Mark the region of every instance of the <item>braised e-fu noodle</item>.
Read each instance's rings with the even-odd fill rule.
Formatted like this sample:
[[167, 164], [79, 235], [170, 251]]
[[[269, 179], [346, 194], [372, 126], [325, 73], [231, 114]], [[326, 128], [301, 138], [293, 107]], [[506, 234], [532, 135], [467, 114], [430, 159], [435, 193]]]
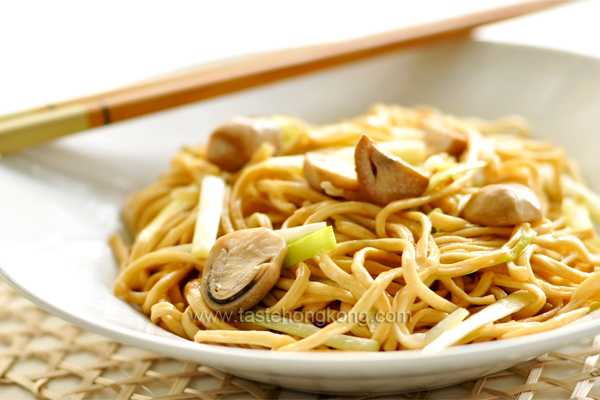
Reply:
[[177, 335], [199, 342], [250, 348], [295, 351], [359, 350], [372, 351], [415, 349], [432, 352], [448, 346], [521, 336], [557, 328], [584, 316], [600, 304], [600, 248], [593, 221], [600, 221], [600, 199], [583, 184], [581, 177], [560, 147], [530, 138], [526, 122], [512, 116], [495, 121], [455, 117], [427, 107], [404, 108], [393, 105], [374, 105], [367, 114], [336, 124], [315, 126], [291, 117], [236, 117], [215, 129], [207, 145], [184, 148], [174, 157], [170, 170], [151, 185], [130, 197], [124, 209], [124, 220], [133, 239], [130, 247], [116, 235], [110, 239], [121, 267], [114, 294], [138, 307], [155, 323]]

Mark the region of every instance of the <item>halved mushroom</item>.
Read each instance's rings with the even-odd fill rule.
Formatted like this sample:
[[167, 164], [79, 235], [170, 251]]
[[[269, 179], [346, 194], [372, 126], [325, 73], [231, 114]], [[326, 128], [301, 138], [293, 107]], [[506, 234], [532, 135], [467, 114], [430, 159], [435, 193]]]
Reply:
[[424, 138], [429, 154], [435, 154], [445, 152], [451, 155], [458, 156], [466, 149], [467, 143], [465, 135], [455, 131], [444, 125], [436, 118], [427, 117], [421, 121], [420, 127], [424, 134]]
[[321, 182], [328, 181], [334, 186], [338, 188], [358, 191], [359, 189], [356, 173], [352, 164], [331, 156], [314, 152], [305, 153], [304, 166], [304, 171], [305, 177], [310, 185], [317, 190], [321, 190]]
[[260, 302], [273, 287], [279, 278], [283, 261], [287, 252], [285, 240], [274, 232], [265, 228], [255, 228], [237, 231], [223, 236], [216, 241], [209, 254], [202, 276], [201, 292], [205, 302], [213, 311], [226, 312], [241, 312], [249, 309]]
[[523, 185], [514, 183], [491, 184], [482, 188], [477, 191], [466, 204], [462, 212], [462, 217], [470, 222], [480, 225], [487, 226], [512, 226], [520, 223], [541, 220], [543, 216], [541, 203], [535, 192]]
[[429, 184], [429, 178], [399, 158], [385, 153], [380, 150], [374, 141], [364, 134], [356, 145], [355, 156], [355, 164], [358, 181], [362, 191], [367, 194], [371, 201], [380, 205], [385, 205], [393, 201], [411, 197], [417, 197], [424, 193]]
[[242, 168], [250, 159], [255, 151], [265, 142], [272, 144], [274, 146], [277, 154], [282, 144], [283, 138], [283, 130], [280, 124], [268, 118], [262, 117], [247, 117], [241, 116], [232, 118], [221, 125], [212, 133], [208, 145], [208, 160], [225, 171], [234, 172]]
[[354, 166], [353, 164], [336, 157], [335, 153], [329, 154], [325, 154], [322, 152], [310, 152], [305, 154], [304, 165], [304, 172], [306, 180], [313, 189], [327, 194], [333, 197], [341, 197], [350, 200], [366, 200], [366, 197], [361, 193]]

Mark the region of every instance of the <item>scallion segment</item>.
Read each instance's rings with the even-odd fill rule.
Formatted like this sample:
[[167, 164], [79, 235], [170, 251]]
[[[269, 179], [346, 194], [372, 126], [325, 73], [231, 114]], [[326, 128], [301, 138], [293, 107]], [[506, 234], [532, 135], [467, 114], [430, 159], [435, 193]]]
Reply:
[[186, 199], [175, 198], [169, 202], [156, 216], [137, 236], [135, 240], [135, 243], [146, 240], [151, 237], [170, 219], [176, 214], [185, 211], [194, 205], [195, 201]]
[[219, 227], [225, 191], [225, 182], [223, 178], [213, 175], [206, 175], [202, 180], [199, 197], [199, 203], [198, 214], [195, 227], [192, 245], [192, 256], [200, 258], [206, 258], [216, 240]]
[[[275, 314], [257, 313], [248, 312], [240, 314], [240, 321], [248, 323], [252, 323], [274, 331], [282, 332], [291, 335], [305, 338], [320, 331], [320, 328], [304, 323], [294, 321]], [[336, 335], [323, 343], [330, 347], [342, 350], [363, 351], [379, 351], [380, 344], [377, 340], [356, 337], [347, 335]]]
[[314, 223], [295, 227], [276, 230], [273, 231], [280, 236], [288, 243], [290, 243], [295, 240], [301, 237], [327, 227], [326, 222], [317, 222], [319, 223]]
[[442, 335], [445, 332], [453, 328], [462, 322], [466, 318], [469, 316], [469, 312], [464, 308], [458, 308], [438, 323], [432, 328], [428, 330], [425, 334], [424, 342], [428, 344], [432, 342]]
[[447, 347], [454, 345], [469, 334], [487, 324], [498, 320], [516, 312], [522, 309], [528, 305], [533, 301], [533, 296], [529, 293], [525, 291], [518, 291], [507, 296], [486, 307], [454, 327], [444, 332], [436, 339], [423, 348], [423, 353], [436, 353]]
[[395, 333], [397, 338], [410, 348], [421, 349], [439, 337], [443, 333], [454, 327], [465, 319], [470, 313], [464, 308], [458, 308], [439, 322], [432, 328], [423, 333], [422, 332], [416, 333], [410, 333], [406, 332], [406, 327], [404, 332], [397, 324], [394, 324]]
[[436, 187], [443, 182], [458, 174], [477, 169], [484, 168], [487, 164], [486, 162], [482, 161], [472, 163], [459, 165], [436, 173], [430, 178], [430, 182], [428, 187], [426, 193], [430, 192]]
[[322, 252], [337, 248], [337, 244], [332, 226], [327, 226], [326, 228], [320, 229], [314, 232], [296, 239], [288, 243], [288, 249], [287, 254], [283, 262], [283, 267], [288, 267], [310, 258]]
[[506, 253], [502, 254], [497, 260], [495, 264], [499, 264], [507, 262], [514, 261], [521, 255], [528, 245], [530, 245], [537, 234], [536, 231], [530, 228], [526, 228], [528, 229], [524, 229], [522, 235], [518, 238], [516, 243], [513, 248]]

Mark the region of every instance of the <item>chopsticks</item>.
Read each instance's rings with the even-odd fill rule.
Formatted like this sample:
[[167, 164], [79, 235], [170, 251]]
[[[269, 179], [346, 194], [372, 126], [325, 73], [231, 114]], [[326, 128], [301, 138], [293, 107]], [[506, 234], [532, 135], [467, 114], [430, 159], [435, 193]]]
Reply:
[[538, 0], [518, 3], [423, 25], [407, 27], [397, 30], [340, 42], [292, 49], [231, 60], [212, 65], [206, 65], [192, 71], [166, 77], [108, 92], [56, 104], [52, 104], [0, 117], [0, 154], [12, 152], [66, 135], [152, 113], [209, 98], [253, 87], [352, 61], [447, 37], [464, 35], [477, 26], [518, 16], [563, 3], [570, 0]]

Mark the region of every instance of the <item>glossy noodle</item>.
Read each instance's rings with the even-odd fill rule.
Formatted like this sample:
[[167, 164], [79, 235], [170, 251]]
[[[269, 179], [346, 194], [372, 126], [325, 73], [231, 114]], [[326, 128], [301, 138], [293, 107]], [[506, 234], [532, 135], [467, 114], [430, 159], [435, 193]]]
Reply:
[[584, 185], [581, 175], [562, 149], [547, 142], [530, 138], [528, 125], [521, 118], [509, 117], [494, 121], [456, 117], [428, 107], [405, 108], [394, 105], [375, 105], [364, 115], [340, 123], [318, 126], [287, 116], [232, 119], [216, 129], [208, 145], [184, 148], [174, 157], [170, 169], [154, 183], [129, 197], [122, 214], [131, 241], [116, 235], [110, 238], [120, 269], [114, 293], [149, 316], [153, 322], [179, 336], [198, 342], [238, 347], [290, 351], [387, 351], [417, 349], [433, 352], [448, 346], [503, 339], [554, 329], [581, 318], [597, 307], [600, 296], [600, 249], [593, 222], [600, 219], [600, 199]]

